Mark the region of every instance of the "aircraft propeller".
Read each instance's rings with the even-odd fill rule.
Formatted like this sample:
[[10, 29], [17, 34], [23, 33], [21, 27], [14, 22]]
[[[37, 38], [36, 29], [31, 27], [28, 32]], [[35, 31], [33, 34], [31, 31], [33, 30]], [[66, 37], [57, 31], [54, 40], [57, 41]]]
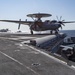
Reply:
[[[65, 23], [75, 23], [75, 21], [69, 21], [61, 20], [62, 16], [61, 16], [59, 21], [57, 22], [60, 23], [61, 27], [62, 30], [62, 25], [65, 26]], [[57, 18], [58, 18], [58, 17], [57, 16]]]
[[57, 15], [56, 17], [58, 21], [56, 22], [60, 23], [61, 26], [60, 26], [62, 30], [62, 25], [65, 26], [64, 21], [66, 20], [62, 20], [61, 21], [62, 17], [61, 15], [59, 20]]

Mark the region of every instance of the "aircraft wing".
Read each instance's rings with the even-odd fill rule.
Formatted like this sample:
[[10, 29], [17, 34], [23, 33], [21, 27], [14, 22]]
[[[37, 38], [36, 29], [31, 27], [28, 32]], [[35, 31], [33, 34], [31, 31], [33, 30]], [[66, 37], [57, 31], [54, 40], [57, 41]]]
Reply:
[[30, 25], [35, 22], [29, 21], [22, 21], [10, 20], [0, 20], [0, 21], [5, 22], [17, 23], [19, 24]]
[[61, 22], [64, 23], [75, 23], [75, 21], [68, 21], [66, 22]]

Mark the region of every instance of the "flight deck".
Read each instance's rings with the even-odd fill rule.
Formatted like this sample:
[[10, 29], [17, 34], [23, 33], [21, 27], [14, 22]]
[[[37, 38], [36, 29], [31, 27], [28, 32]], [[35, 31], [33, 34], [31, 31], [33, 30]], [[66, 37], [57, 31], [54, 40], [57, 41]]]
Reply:
[[25, 34], [24, 35], [20, 34], [14, 34], [0, 33], [0, 75], [75, 75], [75, 68], [67, 65], [66, 62], [62, 61], [59, 59], [58, 59], [55, 57], [49, 54], [48, 53], [48, 52], [43, 51], [43, 48], [41, 51], [41, 49], [34, 46], [27, 44], [22, 43], [28, 40], [32, 40], [36, 39], [35, 40], [39, 38], [50, 36], [52, 35], [33, 35], [27, 34], [29, 35]]

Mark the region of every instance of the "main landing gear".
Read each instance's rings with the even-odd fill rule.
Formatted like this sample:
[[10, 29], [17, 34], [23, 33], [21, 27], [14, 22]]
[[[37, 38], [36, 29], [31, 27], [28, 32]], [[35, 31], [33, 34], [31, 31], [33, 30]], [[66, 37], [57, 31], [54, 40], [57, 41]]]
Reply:
[[32, 30], [30, 31], [33, 36], [33, 31]]
[[58, 31], [55, 31], [55, 34], [58, 34]]

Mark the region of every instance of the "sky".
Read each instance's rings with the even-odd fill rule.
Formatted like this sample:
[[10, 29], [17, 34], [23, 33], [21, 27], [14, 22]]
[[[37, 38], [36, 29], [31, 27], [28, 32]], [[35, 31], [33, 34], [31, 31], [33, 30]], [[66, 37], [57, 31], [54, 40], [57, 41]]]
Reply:
[[[25, 15], [30, 14], [37, 13], [41, 12], [39, 13], [45, 13], [52, 14], [52, 16], [48, 18], [44, 18], [47, 20], [47, 19], [52, 20], [56, 19], [57, 20], [56, 16], [58, 16], [60, 20], [60, 16], [62, 16], [62, 20], [69, 21], [75, 21], [75, 0], [0, 0], [0, 20], [19, 20], [19, 19], [23, 20], [23, 21], [27, 19], [27, 20], [31, 20], [31, 21], [33, 20]], [[14, 31], [16, 32], [18, 29], [18, 24], [14, 23], [0, 22], [0, 29], [1, 29], [5, 28], [3, 29], [9, 28], [9, 30]], [[75, 24], [65, 24], [67, 25], [63, 26], [63, 30], [75, 30]], [[29, 32], [29, 27], [24, 25], [21, 25], [21, 26], [20, 30], [23, 31]]]

